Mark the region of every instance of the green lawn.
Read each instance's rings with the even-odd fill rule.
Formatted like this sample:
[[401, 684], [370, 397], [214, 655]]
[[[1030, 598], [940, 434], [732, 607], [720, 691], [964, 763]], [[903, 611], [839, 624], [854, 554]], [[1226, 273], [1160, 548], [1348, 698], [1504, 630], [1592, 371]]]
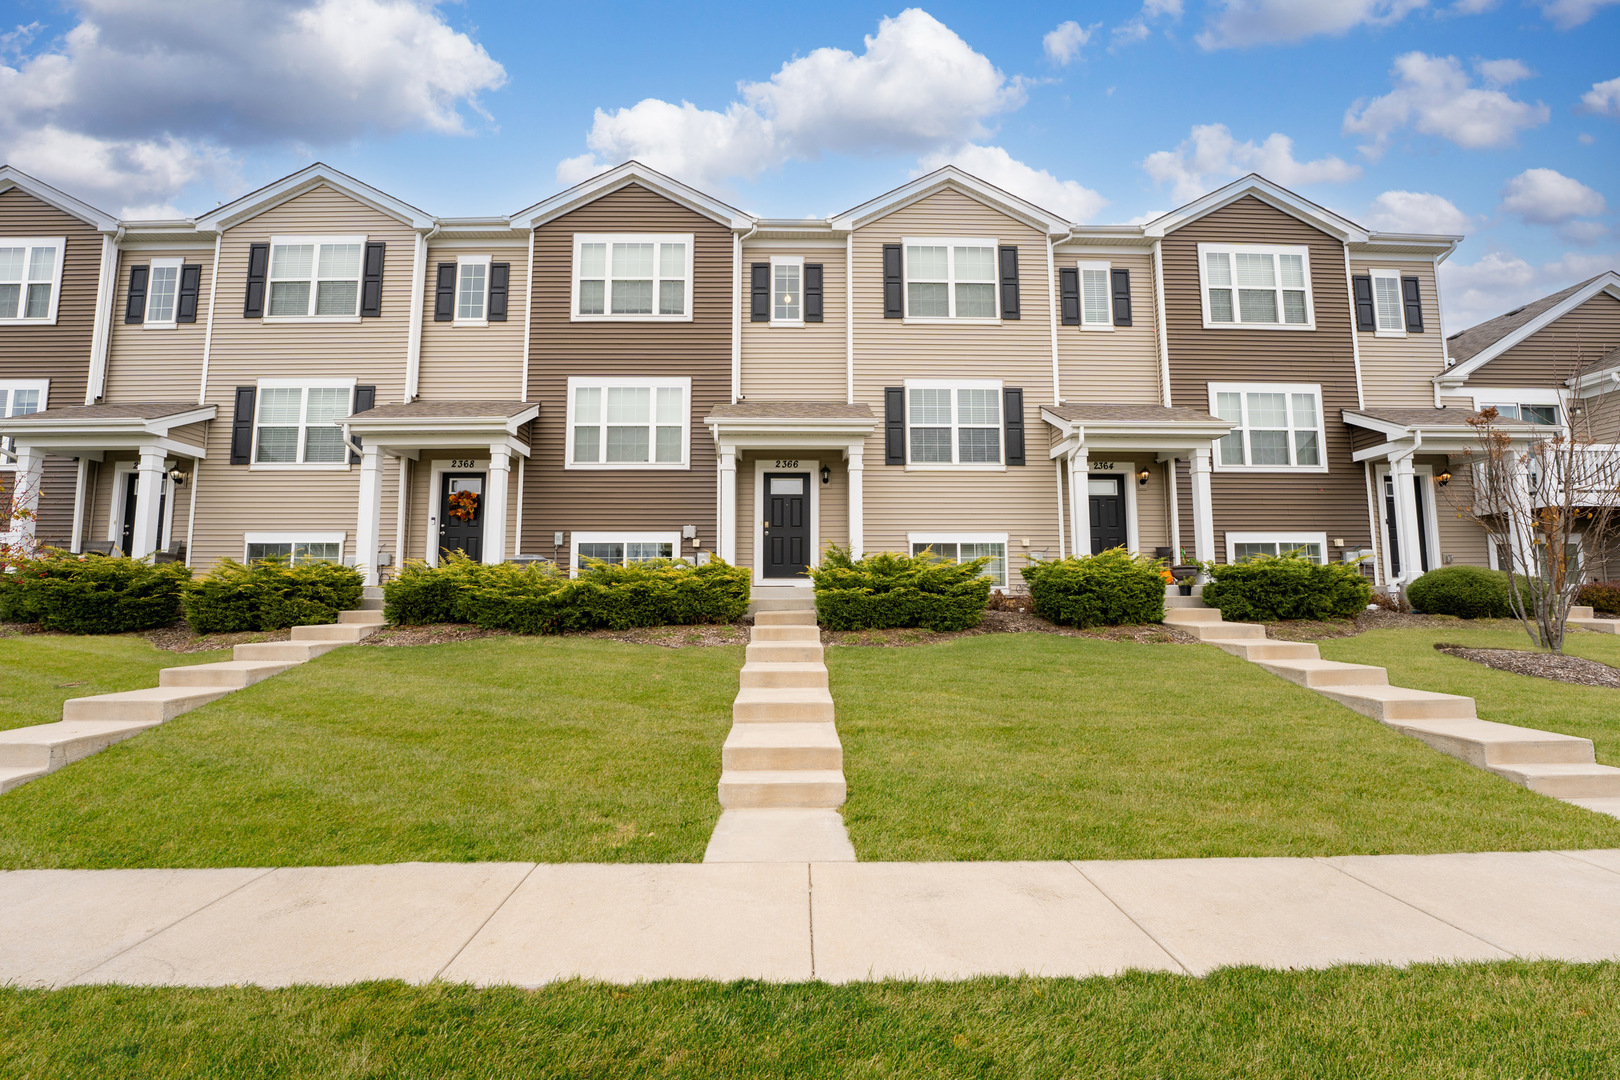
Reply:
[[843, 816], [862, 860], [987, 860], [1409, 853], [1620, 846], [1620, 821], [1539, 796], [1450, 757], [1212, 647], [1155, 645], [1025, 634], [989, 635], [909, 648], [837, 648], [827, 651], [850, 792]]
[[60, 721], [63, 701], [72, 698], [157, 686], [159, 669], [230, 659], [229, 651], [182, 654], [156, 649], [139, 635], [85, 636], [37, 634], [0, 637], [0, 730]]
[[381, 862], [506, 860], [636, 862], [699, 861], [719, 813], [715, 787], [742, 655], [739, 647], [672, 649], [575, 638], [492, 638], [442, 646], [341, 649], [235, 694], [0, 797], [0, 867], [181, 867], [356, 864]]
[[[1477, 714], [1483, 719], [1591, 738], [1599, 762], [1620, 766], [1620, 689], [1576, 685], [1501, 671], [1434, 650], [1433, 643], [1444, 642], [1484, 648], [1532, 649], [1529, 639], [1516, 621], [1448, 622], [1436, 628], [1371, 631], [1355, 637], [1318, 642], [1324, 659], [1386, 666], [1392, 684], [1475, 697]], [[1620, 667], [1620, 636], [1572, 630], [1565, 639], [1565, 653]]]
[[838, 986], [666, 982], [624, 987], [569, 982], [537, 991], [375, 983], [338, 988], [189, 990], [102, 987], [53, 991], [0, 990], [0, 1074], [39, 1080], [96, 1076], [139, 1078], [557, 1078], [715, 1077], [750, 1078], [941, 1077], [1210, 1078], [1346, 1080], [1555, 1077], [1564, 1080], [1613, 1077], [1620, 1046], [1614, 1003], [1620, 994], [1620, 966], [1539, 962], [1393, 968], [1347, 967], [1315, 972], [1227, 969], [1201, 980], [1164, 974], [1132, 974], [1108, 980], [1004, 979], [951, 983], [881, 983]]

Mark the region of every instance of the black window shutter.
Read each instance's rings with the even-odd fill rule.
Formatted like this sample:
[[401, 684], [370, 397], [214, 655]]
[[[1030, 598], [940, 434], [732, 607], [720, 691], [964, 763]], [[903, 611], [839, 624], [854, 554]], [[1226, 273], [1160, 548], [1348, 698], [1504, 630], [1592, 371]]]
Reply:
[[1020, 319], [1020, 306], [1018, 260], [1018, 250], [1016, 246], [1003, 246], [999, 248], [1000, 270], [1001, 319], [1014, 320]]
[[905, 392], [903, 387], [888, 387], [884, 389], [885, 409], [885, 465], [905, 465], [906, 460]]
[[1406, 330], [1412, 333], [1424, 333], [1420, 286], [1420, 279], [1416, 277], [1401, 277], [1401, 284]]
[[1352, 276], [1353, 296], [1356, 314], [1357, 331], [1376, 331], [1376, 320], [1373, 297], [1372, 283], [1370, 275]]
[[365, 246], [360, 308], [360, 317], [380, 317], [381, 311], [383, 276], [386, 246], [384, 242], [368, 242]]
[[1128, 327], [1133, 325], [1132, 318], [1130, 275], [1129, 269], [1116, 269], [1111, 270], [1113, 311], [1113, 325], [1120, 327]]
[[1060, 289], [1061, 323], [1067, 326], [1078, 326], [1081, 322], [1079, 279], [1078, 267], [1059, 268]]
[[434, 313], [434, 321], [453, 321], [455, 312], [457, 264], [453, 262], [437, 263], [436, 289]]
[[771, 267], [768, 263], [752, 263], [750, 271], [750, 322], [769, 322], [771, 313]]
[[[351, 415], [372, 409], [375, 405], [376, 389], [375, 385], [357, 385], [354, 391]], [[349, 464], [360, 464], [360, 455], [351, 450], [349, 456]], [[359, 436], [354, 436], [353, 441], [356, 445], [360, 445], [362, 441]]]
[[256, 396], [256, 386], [240, 386], [235, 389], [234, 411], [232, 421], [229, 465], [247, 465], [251, 463]]
[[179, 281], [176, 311], [176, 323], [196, 323], [199, 304], [201, 265], [195, 264], [182, 265]]
[[131, 266], [128, 296], [124, 320], [126, 324], [140, 324], [144, 322], [144, 315], [149, 275], [149, 265]]
[[904, 318], [902, 245], [886, 243], [883, 247], [883, 298], [885, 318]]
[[269, 256], [269, 244], [251, 244], [250, 249], [244, 307], [244, 318], [260, 318], [264, 316], [267, 275]]
[[1007, 466], [1022, 466], [1026, 465], [1024, 414], [1022, 388], [1003, 388], [1006, 461]]
[[508, 311], [510, 262], [491, 263], [489, 273], [489, 292], [487, 317], [489, 321], [506, 321]]
[[823, 322], [824, 305], [823, 286], [823, 264], [805, 264], [803, 270], [803, 306], [804, 322]]

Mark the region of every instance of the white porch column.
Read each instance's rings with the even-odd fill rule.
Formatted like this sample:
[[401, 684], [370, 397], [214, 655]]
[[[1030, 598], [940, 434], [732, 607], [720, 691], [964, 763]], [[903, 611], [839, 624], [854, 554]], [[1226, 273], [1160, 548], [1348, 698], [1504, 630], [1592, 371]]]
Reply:
[[483, 563], [498, 564], [505, 561], [509, 485], [512, 449], [504, 444], [495, 444], [490, 447], [490, 463], [486, 483], [483, 547]]
[[1397, 544], [1402, 571], [1396, 583], [1403, 585], [1421, 575], [1420, 552], [1417, 541], [1419, 528], [1415, 495], [1413, 466], [1410, 453], [1391, 458], [1391, 475], [1394, 488], [1397, 519]]
[[1199, 448], [1192, 451], [1190, 477], [1192, 491], [1195, 559], [1201, 562], [1212, 561], [1215, 557], [1211, 479], [1211, 449]]
[[[18, 447], [16, 451], [16, 469], [13, 475], [12, 497], [7, 519], [0, 522], [0, 534], [11, 533], [18, 544], [28, 551], [36, 534], [36, 523], [32, 515], [38, 508], [44, 458], [44, 454], [30, 447]], [[28, 512], [21, 520], [15, 516], [18, 511]]]
[[848, 507], [849, 551], [852, 559], [862, 559], [864, 550], [864, 538], [863, 447], [853, 447], [849, 450], [848, 467]]
[[1071, 451], [1068, 457], [1069, 469], [1069, 482], [1071, 554], [1078, 558], [1092, 554], [1089, 524], [1089, 504], [1087, 484], [1089, 469], [1089, 450], [1082, 444]]
[[1182, 560], [1182, 544], [1180, 532], [1179, 501], [1177, 466], [1177, 459], [1173, 457], [1163, 462], [1166, 468], [1167, 496], [1169, 511], [1169, 532], [1172, 555], [1170, 561], [1172, 565], [1180, 564]]
[[1536, 506], [1535, 489], [1532, 484], [1528, 456], [1510, 451], [1509, 463], [1511, 492], [1508, 499], [1509, 535], [1513, 565], [1503, 569], [1531, 577], [1538, 576], [1538, 559], [1536, 553], [1536, 533], [1533, 521]]
[[380, 525], [382, 478], [382, 449], [378, 446], [367, 444], [362, 447], [356, 531], [355, 559], [363, 574], [365, 586], [376, 586], [379, 582], [378, 560], [380, 541]]
[[718, 462], [720, 493], [720, 533], [717, 546], [719, 557], [728, 564], [735, 565], [737, 532], [736, 451], [734, 447], [722, 445], [719, 449]]
[[136, 505], [132, 534], [131, 558], [144, 558], [157, 550], [160, 525], [160, 499], [164, 482], [164, 453], [154, 448], [142, 447], [139, 458]]

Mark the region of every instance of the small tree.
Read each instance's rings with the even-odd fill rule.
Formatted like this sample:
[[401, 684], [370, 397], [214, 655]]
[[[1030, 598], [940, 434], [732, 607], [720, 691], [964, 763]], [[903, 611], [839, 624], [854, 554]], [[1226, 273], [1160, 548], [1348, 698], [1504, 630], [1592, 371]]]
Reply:
[[33, 529], [27, 526], [37, 518], [35, 507], [41, 476], [36, 472], [32, 477], [21, 470], [11, 473], [12, 483], [0, 489], [0, 500], [4, 500], [5, 514], [0, 520], [0, 572], [22, 560], [32, 558], [37, 554], [38, 546]]

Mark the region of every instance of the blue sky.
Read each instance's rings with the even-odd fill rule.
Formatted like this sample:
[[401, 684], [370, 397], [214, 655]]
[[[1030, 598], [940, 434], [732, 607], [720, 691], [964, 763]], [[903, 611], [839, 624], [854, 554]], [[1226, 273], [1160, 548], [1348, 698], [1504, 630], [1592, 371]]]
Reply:
[[0, 158], [118, 213], [192, 214], [319, 158], [439, 215], [511, 212], [631, 155], [752, 211], [773, 216], [818, 216], [845, 209], [948, 160], [1080, 222], [1135, 221], [1252, 169], [1374, 228], [1467, 233], [1442, 280], [1450, 331], [1619, 263], [1620, 0], [1138, 0], [1134, 3], [888, 6], [835, 4], [770, 12], [761, 4], [579, 6], [411, 0], [81, 0], [65, 3], [9, 0], [0, 28]]

